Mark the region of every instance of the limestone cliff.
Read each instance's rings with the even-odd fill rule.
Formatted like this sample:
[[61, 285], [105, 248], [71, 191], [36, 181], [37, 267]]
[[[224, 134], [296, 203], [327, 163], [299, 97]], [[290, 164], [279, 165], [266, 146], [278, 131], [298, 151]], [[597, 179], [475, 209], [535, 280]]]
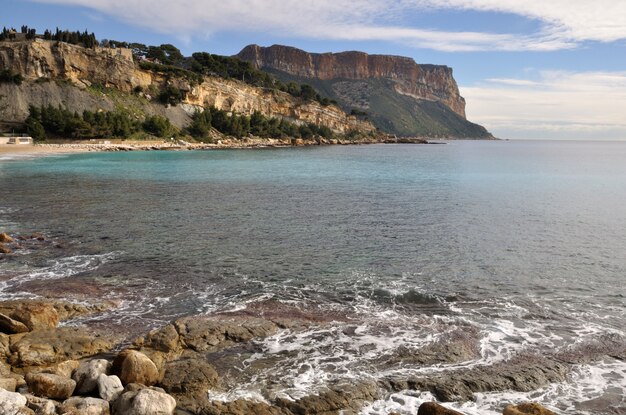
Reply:
[[388, 132], [403, 135], [418, 135], [460, 137], [491, 138], [490, 134], [483, 128], [467, 121], [465, 114], [465, 100], [461, 96], [450, 67], [438, 65], [419, 65], [411, 58], [383, 55], [371, 55], [361, 52], [326, 53], [320, 54], [310, 53], [291, 47], [276, 45], [270, 47], [246, 46], [236, 57], [254, 64], [257, 68], [270, 71], [284, 81], [292, 80], [310, 83], [324, 94], [337, 100], [345, 110], [356, 109], [367, 111], [376, 126]]
[[[189, 116], [199, 108], [213, 105], [220, 109], [245, 114], [259, 111], [265, 115], [287, 118], [297, 123], [313, 123], [327, 126], [339, 134], [355, 130], [370, 132], [376, 130], [371, 124], [347, 115], [337, 106], [323, 106], [315, 102], [305, 102], [286, 93], [258, 88], [240, 82], [214, 77], [203, 77], [201, 82], [193, 82], [183, 77], [141, 69], [128, 49], [86, 48], [61, 42], [38, 40], [0, 43], [0, 69], [8, 69], [22, 75], [26, 80], [20, 85], [0, 84], [0, 122], [5, 124], [20, 123], [28, 116], [28, 105], [62, 105], [73, 111], [125, 109], [134, 113], [139, 117], [155, 114], [166, 116], [177, 126], [185, 126], [189, 121]], [[167, 85], [174, 85], [185, 93], [182, 104], [175, 107], [166, 107], [154, 101], [155, 93]], [[138, 95], [132, 92], [140, 89], [145, 92]]]

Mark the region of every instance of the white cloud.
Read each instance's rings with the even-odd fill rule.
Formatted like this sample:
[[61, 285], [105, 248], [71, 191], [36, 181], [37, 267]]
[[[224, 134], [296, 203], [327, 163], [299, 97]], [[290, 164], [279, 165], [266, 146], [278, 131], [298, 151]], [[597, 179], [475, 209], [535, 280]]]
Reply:
[[469, 87], [461, 87], [461, 92], [468, 101], [467, 113], [470, 120], [484, 125], [497, 136], [504, 138], [591, 138], [626, 139], [626, 118], [623, 113], [626, 108], [626, 72], [581, 72], [548, 71], [539, 73], [538, 79], [492, 79], [478, 85]]
[[[588, 40], [613, 41], [626, 38], [626, 1], [616, 0], [409, 0], [380, 1], [376, 0], [319, 0], [313, 1], [291, 0], [41, 0], [34, 0], [39, 2], [80, 5], [156, 31], [177, 35], [192, 33], [203, 36], [223, 32], [269, 32], [273, 34], [304, 38], [346, 40], [378, 40], [399, 42], [415, 47], [449, 51], [499, 50], [513, 51], [522, 50], [545, 51], [573, 48], [580, 42]], [[495, 33], [472, 31], [458, 32], [393, 24], [397, 17], [425, 9], [458, 9], [511, 13], [542, 21], [543, 27], [539, 32], [523, 36], [511, 33]]]

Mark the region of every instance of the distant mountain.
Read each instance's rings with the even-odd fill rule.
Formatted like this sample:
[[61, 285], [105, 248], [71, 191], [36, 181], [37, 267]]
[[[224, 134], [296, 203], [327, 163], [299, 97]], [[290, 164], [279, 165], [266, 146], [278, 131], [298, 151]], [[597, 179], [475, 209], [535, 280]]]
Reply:
[[468, 121], [465, 115], [465, 99], [461, 97], [450, 67], [438, 65], [419, 65], [411, 58], [383, 55], [371, 55], [361, 52], [350, 52], [315, 54], [291, 47], [276, 45], [269, 47], [248, 45], [235, 57], [252, 63], [255, 67], [271, 73], [284, 82], [292, 81], [310, 84], [324, 96], [337, 101], [346, 112], [352, 112], [372, 121], [374, 125], [383, 131], [401, 136], [417, 136], [457, 138], [493, 139], [492, 135], [483, 127]]

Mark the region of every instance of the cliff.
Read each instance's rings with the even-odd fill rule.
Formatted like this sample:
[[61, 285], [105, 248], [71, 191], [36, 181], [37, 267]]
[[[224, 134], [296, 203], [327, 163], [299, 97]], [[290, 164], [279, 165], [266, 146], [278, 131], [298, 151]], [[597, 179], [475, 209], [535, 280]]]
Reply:
[[[5, 69], [21, 74], [25, 80], [21, 85], [0, 83], [0, 123], [7, 125], [19, 124], [28, 116], [28, 105], [61, 105], [73, 111], [122, 109], [133, 112], [138, 118], [156, 114], [168, 117], [172, 123], [180, 127], [190, 123], [190, 115], [202, 107], [213, 106], [226, 111], [247, 114], [259, 111], [265, 115], [284, 118], [299, 123], [313, 123], [327, 126], [337, 133], [346, 133], [352, 131], [371, 132], [376, 129], [369, 123], [348, 115], [335, 105], [323, 106], [316, 102], [305, 102], [286, 93], [254, 87], [241, 82], [215, 77], [203, 77], [200, 82], [190, 81], [184, 77], [141, 69], [128, 49], [88, 48], [61, 42], [36, 39], [32, 41], [0, 42], [0, 70]], [[182, 103], [174, 107], [164, 106], [155, 100], [158, 91], [171, 84], [181, 90], [184, 96]], [[137, 95], [138, 90], [145, 91]]]
[[492, 138], [484, 128], [466, 121], [465, 110], [465, 100], [461, 96], [450, 67], [438, 65], [418, 65], [412, 58], [382, 55], [371, 55], [361, 52], [350, 52], [315, 54], [291, 47], [276, 45], [269, 47], [251, 45], [244, 48], [236, 57], [250, 62], [258, 68], [269, 71], [285, 81], [293, 80], [310, 83], [324, 94], [338, 101], [345, 110], [357, 109], [367, 112], [376, 126], [387, 132], [403, 135], [418, 135], [460, 137]]

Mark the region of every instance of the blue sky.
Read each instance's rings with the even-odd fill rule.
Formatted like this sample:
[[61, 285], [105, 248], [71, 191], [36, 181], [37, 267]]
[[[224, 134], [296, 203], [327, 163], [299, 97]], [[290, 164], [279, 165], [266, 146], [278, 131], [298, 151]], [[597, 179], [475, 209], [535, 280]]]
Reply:
[[2, 24], [8, 26], [30, 25], [41, 30], [54, 27], [94, 31], [98, 38], [134, 41], [150, 44], [173, 43], [186, 54], [201, 50], [230, 56], [251, 42], [263, 45], [286, 44], [314, 52], [354, 50], [413, 57], [418, 63], [444, 64], [452, 67], [462, 94], [466, 98], [468, 118], [484, 125], [497, 136], [504, 138], [601, 139], [626, 139], [626, 0], [395, 0], [319, 0], [311, 2], [288, 0], [2, 0]]

